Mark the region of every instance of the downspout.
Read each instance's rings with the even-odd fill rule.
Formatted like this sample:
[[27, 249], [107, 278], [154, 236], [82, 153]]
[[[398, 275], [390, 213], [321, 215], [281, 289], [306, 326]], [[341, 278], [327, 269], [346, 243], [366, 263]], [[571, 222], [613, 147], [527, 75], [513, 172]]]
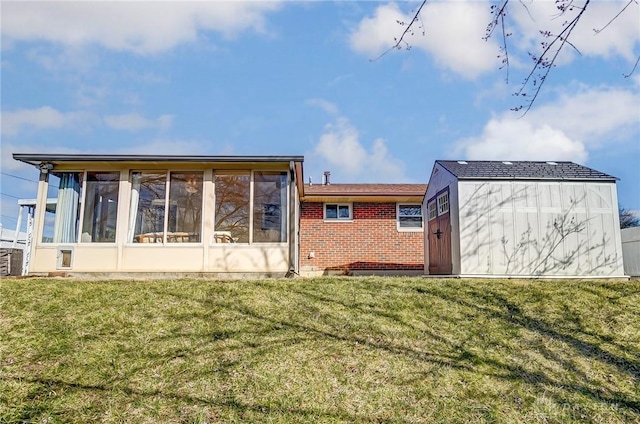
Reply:
[[288, 277], [292, 277], [296, 274], [298, 274], [298, 267], [297, 265], [298, 261], [297, 254], [298, 250], [297, 241], [297, 224], [296, 215], [297, 205], [296, 186], [295, 165], [294, 161], [290, 161], [289, 196], [289, 269], [286, 275]]

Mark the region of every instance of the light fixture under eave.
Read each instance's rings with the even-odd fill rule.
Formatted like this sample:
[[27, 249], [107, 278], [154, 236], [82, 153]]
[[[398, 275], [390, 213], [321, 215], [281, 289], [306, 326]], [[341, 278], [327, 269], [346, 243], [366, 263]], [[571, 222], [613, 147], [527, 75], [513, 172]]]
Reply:
[[41, 173], [46, 174], [54, 168], [53, 164], [45, 162], [41, 162], [41, 163], [37, 165]]

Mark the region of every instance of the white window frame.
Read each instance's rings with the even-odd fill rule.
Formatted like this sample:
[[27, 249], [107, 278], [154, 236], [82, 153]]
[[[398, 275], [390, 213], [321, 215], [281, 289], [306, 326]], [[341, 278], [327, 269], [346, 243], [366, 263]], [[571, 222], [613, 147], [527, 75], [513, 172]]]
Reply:
[[[353, 203], [323, 203], [323, 217], [325, 221], [330, 222], [349, 222], [353, 221]], [[343, 218], [339, 217], [333, 218], [327, 218], [327, 206], [336, 206], [339, 212], [340, 207], [344, 206], [348, 207], [349, 213], [348, 218]]]
[[[404, 203], [396, 203], [396, 211], [397, 231], [405, 231], [409, 232], [414, 231], [419, 232], [423, 231], [424, 227], [424, 211], [421, 203], [402, 202]], [[421, 212], [420, 219], [421, 217], [420, 227], [402, 227], [400, 217], [401, 219], [400, 210], [401, 206], [411, 206], [411, 207], [415, 206], [420, 207]]]
[[438, 217], [437, 211], [437, 207], [435, 199], [430, 200], [427, 205], [428, 215], [428, 220], [430, 221]]
[[437, 208], [438, 216], [442, 215], [449, 212], [449, 194], [448, 190], [444, 192], [437, 196]]
[[249, 236], [247, 242], [215, 243], [216, 237], [227, 232], [215, 230], [215, 214], [213, 217], [213, 233], [209, 245], [215, 248], [235, 248], [235, 246], [283, 246], [289, 243], [289, 235], [290, 231], [289, 226], [289, 204], [291, 200], [289, 196], [290, 191], [289, 188], [292, 183], [291, 177], [287, 175], [284, 190], [280, 193], [285, 196], [281, 200], [285, 203], [280, 205], [280, 210], [282, 222], [282, 231], [284, 231], [284, 241], [270, 241], [266, 242], [260, 241], [254, 241], [254, 221], [255, 205], [254, 201], [256, 172], [286, 174], [286, 171], [279, 169], [246, 169], [230, 170], [222, 168], [213, 170], [212, 178], [213, 182], [213, 188], [214, 210], [216, 193], [215, 182], [216, 174], [224, 175], [249, 175], [249, 217], [248, 230]]

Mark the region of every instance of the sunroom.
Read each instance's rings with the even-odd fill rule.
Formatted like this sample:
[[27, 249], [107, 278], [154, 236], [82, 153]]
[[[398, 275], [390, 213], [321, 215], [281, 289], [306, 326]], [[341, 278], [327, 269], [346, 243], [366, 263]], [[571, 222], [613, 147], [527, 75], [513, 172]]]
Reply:
[[14, 154], [14, 159], [36, 166], [40, 173], [29, 268], [30, 275], [60, 272], [70, 275], [93, 273], [113, 274], [140, 273], [177, 273], [282, 275], [298, 271], [297, 244], [299, 198], [303, 158], [299, 156], [185, 156]]

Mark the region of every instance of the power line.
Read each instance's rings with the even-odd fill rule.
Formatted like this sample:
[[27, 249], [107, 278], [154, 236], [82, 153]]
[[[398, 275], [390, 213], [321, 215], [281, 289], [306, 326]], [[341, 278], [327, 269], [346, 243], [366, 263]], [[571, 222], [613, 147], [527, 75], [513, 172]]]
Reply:
[[19, 176], [3, 172], [0, 172], [1, 175], [3, 175], [14, 178], [30, 182], [38, 183], [38, 181], [33, 180]]
[[0, 193], [0, 195], [16, 199], [21, 199], [21, 198], [16, 196], [4, 193]]
[[13, 217], [5, 215], [0, 215], [0, 217], [4, 218], [5, 219], [9, 219], [14, 221], [17, 222], [17, 218], [15, 217]]

